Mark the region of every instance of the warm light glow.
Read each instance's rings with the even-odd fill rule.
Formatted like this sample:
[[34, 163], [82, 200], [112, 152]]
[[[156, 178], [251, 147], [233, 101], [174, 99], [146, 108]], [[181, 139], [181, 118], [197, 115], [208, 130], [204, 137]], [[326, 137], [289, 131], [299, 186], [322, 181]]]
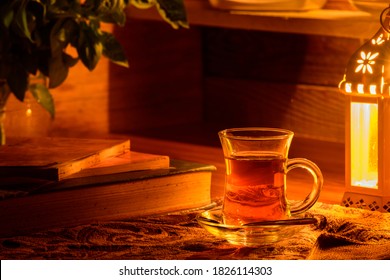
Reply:
[[369, 89], [370, 87], [370, 94], [371, 94], [375, 95], [376, 93], [376, 85], [370, 85]]
[[31, 108], [27, 108], [26, 111], [26, 117], [31, 117], [32, 113], [32, 109]]
[[348, 93], [352, 93], [352, 84], [350, 83], [345, 83], [345, 91]]
[[383, 38], [383, 34], [380, 34], [376, 39], [372, 39], [371, 42], [373, 45], [382, 45], [385, 41]]
[[377, 104], [352, 102], [351, 105], [351, 181], [352, 186], [358, 186], [372, 188], [378, 188], [378, 108]]
[[358, 84], [357, 86], [357, 90], [359, 94], [364, 94], [364, 85], [362, 84]]
[[382, 66], [382, 70], [381, 83], [381, 94], [385, 93], [384, 92], [384, 87], [385, 83], [384, 78], [384, 66]]

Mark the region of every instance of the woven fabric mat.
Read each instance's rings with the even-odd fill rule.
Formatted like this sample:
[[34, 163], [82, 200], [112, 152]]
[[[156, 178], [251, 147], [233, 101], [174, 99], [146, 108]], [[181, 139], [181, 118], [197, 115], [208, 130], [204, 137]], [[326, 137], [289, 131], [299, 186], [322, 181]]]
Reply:
[[386, 214], [353, 208], [317, 203], [308, 213], [318, 219], [318, 224], [303, 227], [301, 231], [290, 238], [268, 245], [253, 247], [243, 247], [231, 245], [227, 241], [214, 237], [198, 225], [195, 219], [197, 212], [185, 212], [166, 215], [86, 225], [68, 228], [54, 229], [25, 236], [20, 236], [0, 239], [0, 259], [155, 259], [303, 259], [390, 259], [390, 212]]

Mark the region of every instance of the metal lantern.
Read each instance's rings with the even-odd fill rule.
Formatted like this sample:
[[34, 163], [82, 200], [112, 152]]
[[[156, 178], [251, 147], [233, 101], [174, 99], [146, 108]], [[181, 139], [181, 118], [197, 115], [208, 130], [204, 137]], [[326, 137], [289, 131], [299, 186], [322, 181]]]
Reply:
[[345, 141], [346, 153], [346, 188], [342, 202], [345, 206], [364, 208], [377, 211], [390, 212], [390, 29], [390, 18], [389, 7], [382, 12], [380, 17], [381, 27], [377, 33], [354, 53], [348, 63], [344, 77], [339, 85], [340, 91], [346, 95], [346, 137]]

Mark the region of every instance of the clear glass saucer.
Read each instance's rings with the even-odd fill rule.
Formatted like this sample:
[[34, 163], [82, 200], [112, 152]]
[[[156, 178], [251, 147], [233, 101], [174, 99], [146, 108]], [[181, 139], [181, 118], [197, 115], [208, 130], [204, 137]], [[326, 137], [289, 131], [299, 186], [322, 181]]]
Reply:
[[235, 245], [256, 246], [270, 244], [290, 237], [300, 231], [305, 226], [315, 224], [318, 222], [315, 218], [295, 216], [285, 220], [267, 221], [248, 224], [240, 226], [224, 224], [222, 220], [221, 209], [213, 209], [205, 211], [197, 215], [196, 219], [199, 224], [210, 233], [218, 237], [225, 239], [230, 243]]

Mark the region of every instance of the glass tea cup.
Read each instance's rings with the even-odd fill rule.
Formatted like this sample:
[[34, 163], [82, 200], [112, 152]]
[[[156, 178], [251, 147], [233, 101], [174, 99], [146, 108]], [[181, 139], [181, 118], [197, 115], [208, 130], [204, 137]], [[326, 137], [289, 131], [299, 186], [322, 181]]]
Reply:
[[[318, 199], [323, 183], [323, 177], [321, 171], [316, 164], [309, 160], [301, 158], [288, 159], [288, 153], [294, 133], [288, 130], [273, 128], [232, 128], [223, 130], [218, 133], [222, 145], [226, 168], [225, 191], [222, 210], [223, 222], [228, 225], [242, 225], [265, 221], [282, 220], [303, 213], [312, 207]], [[286, 198], [286, 176], [289, 171], [296, 168], [303, 168], [311, 174], [314, 180], [311, 191], [304, 200], [292, 204]]]

